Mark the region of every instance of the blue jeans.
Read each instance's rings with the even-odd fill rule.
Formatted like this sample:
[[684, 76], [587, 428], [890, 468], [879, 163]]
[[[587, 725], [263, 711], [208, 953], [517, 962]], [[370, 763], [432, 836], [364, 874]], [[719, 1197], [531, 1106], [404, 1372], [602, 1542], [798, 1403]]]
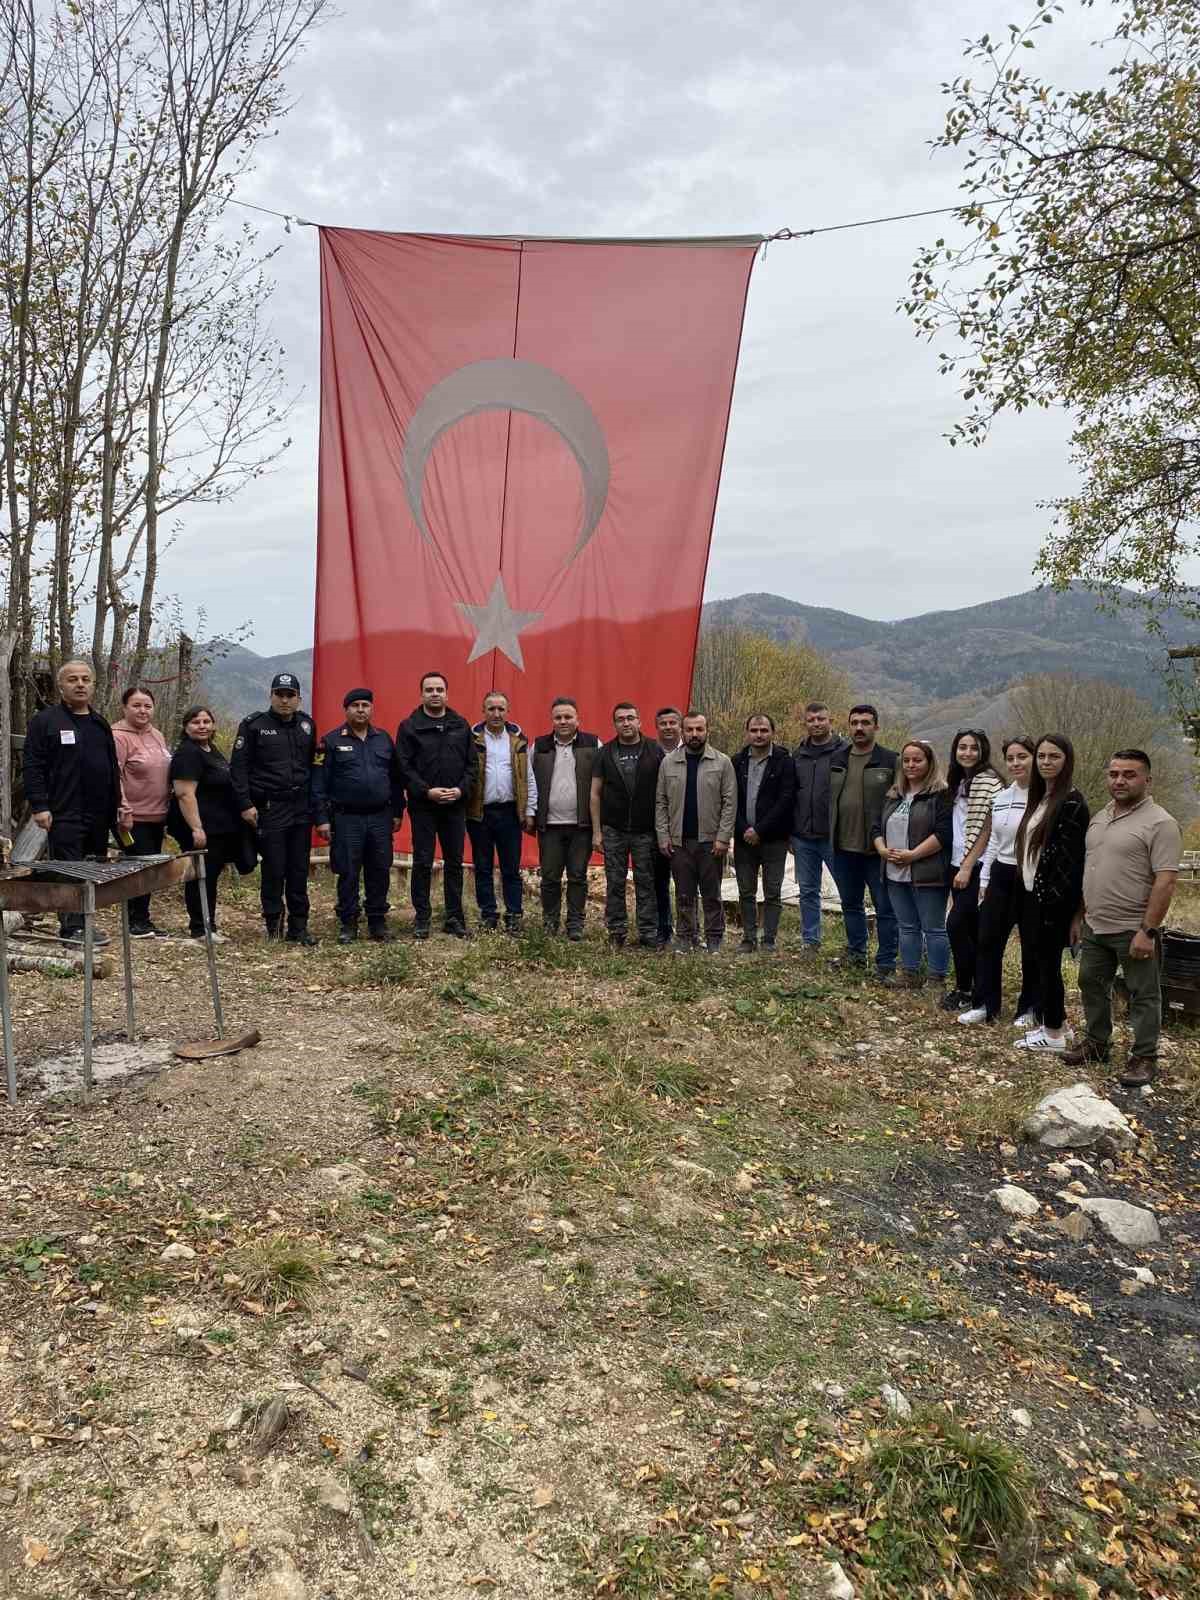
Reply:
[[828, 837], [806, 838], [793, 835], [791, 840], [801, 919], [802, 942], [807, 946], [819, 946], [821, 938], [821, 914], [820, 895], [823, 866], [828, 866], [833, 873], [833, 849]]
[[521, 918], [523, 907], [523, 887], [520, 868], [523, 834], [515, 803], [484, 805], [481, 820], [468, 820], [467, 826], [472, 848], [476, 901], [481, 918], [486, 923], [498, 921], [498, 910], [495, 892], [493, 861], [498, 857], [507, 924], [512, 926]]
[[920, 974], [923, 955], [927, 962], [928, 974], [931, 978], [944, 979], [949, 969], [950, 947], [946, 932], [947, 895], [944, 886], [916, 887], [907, 882], [898, 882], [888, 879], [887, 892], [899, 924], [899, 946], [901, 966], [905, 973]]
[[848, 949], [851, 955], [865, 960], [868, 952], [868, 927], [864, 909], [864, 895], [869, 892], [876, 914], [877, 948], [876, 963], [879, 971], [892, 972], [896, 966], [898, 946], [897, 920], [891, 906], [887, 888], [881, 876], [881, 859], [873, 849], [871, 854], [834, 850], [832, 868], [843, 910]]

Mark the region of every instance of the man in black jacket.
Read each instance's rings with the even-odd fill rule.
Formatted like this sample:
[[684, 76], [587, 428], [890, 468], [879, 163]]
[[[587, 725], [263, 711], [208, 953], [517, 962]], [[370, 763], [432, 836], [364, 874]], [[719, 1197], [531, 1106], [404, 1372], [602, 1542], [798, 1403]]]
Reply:
[[894, 975], [898, 953], [898, 924], [890, 903], [879, 856], [872, 842], [879, 830], [886, 793], [895, 781], [898, 753], [877, 743], [878, 715], [874, 706], [865, 703], [851, 708], [847, 720], [851, 745], [831, 759], [830, 771], [830, 834], [834, 860], [833, 870], [843, 911], [850, 964], [865, 967], [868, 950], [868, 930], [863, 897], [868, 891], [875, 907], [877, 940], [876, 975], [886, 983]]
[[331, 843], [330, 864], [337, 876], [338, 943], [347, 944], [357, 940], [359, 916], [359, 878], [362, 873], [369, 939], [382, 943], [388, 938], [386, 922], [393, 853], [393, 833], [400, 827], [404, 806], [392, 739], [386, 731], [372, 725], [373, 693], [369, 687], [349, 689], [343, 700], [346, 721], [323, 737], [312, 781], [313, 814], [319, 837]]
[[[58, 671], [59, 703], [37, 712], [28, 725], [23, 751], [23, 786], [37, 825], [48, 833], [48, 854], [51, 859], [73, 861], [106, 856], [110, 830], [130, 827], [131, 815], [123, 801], [115, 744], [109, 723], [91, 708], [96, 682], [89, 663], [69, 659]], [[76, 914], [60, 915], [60, 936], [75, 943], [82, 940], [83, 917]], [[93, 937], [97, 945], [107, 944], [110, 936], [97, 929]]]
[[796, 785], [791, 844], [800, 911], [803, 949], [818, 949], [821, 941], [821, 891], [824, 867], [833, 873], [833, 851], [830, 839], [830, 769], [833, 758], [849, 750], [849, 742], [833, 732], [829, 708], [825, 703], [813, 701], [805, 706], [806, 737], [793, 751]]
[[793, 819], [795, 791], [795, 770], [789, 750], [774, 743], [775, 724], [768, 714], [753, 714], [745, 723], [748, 742], [733, 761], [737, 785], [737, 814], [734, 833], [734, 862], [744, 930], [738, 954], [754, 954], [757, 948], [757, 896], [760, 871], [763, 885], [763, 949], [774, 952], [782, 907], [781, 892]]
[[421, 704], [399, 726], [396, 742], [400, 774], [407, 793], [412, 837], [411, 895], [415, 914], [414, 938], [428, 939], [431, 919], [431, 887], [435, 845], [440, 841], [443, 861], [444, 932], [458, 938], [469, 938], [463, 911], [463, 860], [466, 831], [466, 796], [474, 780], [477, 756], [470, 723], [447, 704], [448, 680], [441, 672], [428, 672], [420, 680]]
[[283, 911], [286, 896], [288, 941], [314, 947], [318, 941], [309, 932], [308, 872], [311, 846], [311, 780], [317, 757], [318, 737], [311, 719], [300, 711], [300, 682], [294, 674], [280, 671], [272, 679], [269, 709], [241, 720], [229, 764], [232, 785], [242, 819], [255, 828], [261, 865], [260, 900], [268, 940], [279, 938], [283, 930]]
[[659, 743], [642, 738], [638, 709], [629, 701], [616, 704], [612, 715], [617, 736], [601, 748], [593, 771], [590, 800], [594, 851], [603, 854], [606, 877], [606, 926], [611, 944], [622, 947], [627, 939], [628, 921], [626, 887], [629, 865], [632, 860], [639, 946], [654, 948], [658, 945], [658, 911], [654, 865], [659, 853], [655, 839], [655, 810], [658, 769], [664, 753]]

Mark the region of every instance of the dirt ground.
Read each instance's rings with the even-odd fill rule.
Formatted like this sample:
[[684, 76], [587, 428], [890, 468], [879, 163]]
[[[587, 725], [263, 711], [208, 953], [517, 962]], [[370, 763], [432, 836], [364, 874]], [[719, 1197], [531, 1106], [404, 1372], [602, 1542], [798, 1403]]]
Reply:
[[[802, 958], [791, 911], [779, 956], [688, 958], [608, 949], [594, 903], [586, 942], [496, 936], [336, 947], [327, 876], [315, 878], [317, 951], [262, 942], [252, 880], [223, 895], [220, 967], [229, 1029], [260, 1028], [258, 1048], [201, 1065], [173, 1061], [163, 1046], [212, 1033], [203, 950], [183, 937], [135, 945], [136, 988], [148, 1068], [80, 1096], [44, 1065], [79, 1043], [79, 979], [13, 978], [22, 1100], [1, 1115], [0, 1563], [11, 1600], [158, 1595], [203, 1600], [346, 1600], [357, 1596], [820, 1595], [837, 1560], [858, 1594], [1177, 1597], [1200, 1593], [1196, 1459], [1200, 1170], [1195, 1137], [1200, 1061], [1195, 1035], [1172, 1028], [1154, 1093], [1134, 1096], [1094, 1077], [1131, 1120], [1138, 1142], [1129, 1153], [1045, 1152], [1016, 1138], [1022, 1116], [1046, 1090], [1085, 1076], [1012, 1050], [1012, 1028], [963, 1029], [924, 992], [883, 991], [840, 963], [836, 922], [821, 958]], [[925, 1450], [951, 1423], [971, 1437], [951, 1453], [1022, 1486], [1020, 1538], [968, 1538], [953, 1504], [903, 1513], [880, 1489], [881, 1450], [899, 1441]], [[1055, 1229], [1072, 1210], [1070, 1185], [1154, 1210], [1162, 1242], [1139, 1251]], [[118, 975], [97, 985], [101, 1044], [121, 1041], [123, 990]], [[1004, 1181], [1036, 1196], [1039, 1214], [1017, 1224], [989, 1196]], [[182, 934], [182, 906], [156, 904], [155, 918]]]

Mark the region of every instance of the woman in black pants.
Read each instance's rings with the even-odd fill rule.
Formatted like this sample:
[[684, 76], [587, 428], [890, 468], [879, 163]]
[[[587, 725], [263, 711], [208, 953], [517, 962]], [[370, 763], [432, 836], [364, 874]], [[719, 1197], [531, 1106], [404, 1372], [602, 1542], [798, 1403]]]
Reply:
[[[1025, 892], [1016, 856], [1016, 837], [1027, 803], [1035, 750], [1035, 741], [1023, 735], [1007, 739], [1002, 750], [1010, 782], [992, 801], [989, 839], [980, 868], [979, 928], [975, 982], [970, 1007], [959, 1015], [958, 1022], [969, 1025], [994, 1022], [1001, 1011], [1003, 960], [1012, 929], [1020, 927]], [[1033, 952], [1027, 939], [1020, 938], [1022, 983], [1016, 1010], [1015, 1025], [1027, 1032], [1042, 1021]]]
[[[170, 772], [174, 797], [167, 828], [183, 850], [204, 850], [205, 858], [207, 902], [214, 939], [223, 937], [216, 932], [217, 882], [224, 867], [239, 858], [242, 826], [226, 759], [213, 743], [215, 719], [207, 706], [193, 706], [184, 714], [182, 736], [172, 758]], [[191, 937], [202, 938], [205, 932], [198, 882], [190, 881], [184, 887]]]
[[954, 960], [955, 986], [942, 1000], [942, 1009], [957, 1011], [969, 1004], [975, 987], [979, 930], [978, 899], [981, 881], [982, 859], [990, 837], [992, 802], [1004, 786], [991, 765], [991, 748], [987, 733], [978, 729], [964, 729], [953, 736], [946, 784], [952, 802], [953, 834], [950, 878], [951, 908], [945, 925]]
[[1041, 997], [1042, 1024], [1017, 1041], [1017, 1047], [1060, 1054], [1065, 1051], [1065, 993], [1061, 971], [1062, 954], [1069, 941], [1071, 923], [1081, 904], [1086, 837], [1090, 816], [1084, 796], [1072, 786], [1075, 753], [1068, 737], [1054, 733], [1038, 740], [1027, 807], [1018, 830], [1016, 852], [1025, 893], [1021, 933], [1031, 941]]

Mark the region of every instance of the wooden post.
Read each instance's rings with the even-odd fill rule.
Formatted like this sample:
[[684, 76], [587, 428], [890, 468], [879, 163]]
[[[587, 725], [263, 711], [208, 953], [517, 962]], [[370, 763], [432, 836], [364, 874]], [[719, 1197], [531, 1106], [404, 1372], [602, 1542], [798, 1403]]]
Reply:
[[13, 836], [12, 792], [13, 788], [11, 662], [17, 639], [16, 631], [10, 631], [0, 636], [0, 837], [11, 840]]

